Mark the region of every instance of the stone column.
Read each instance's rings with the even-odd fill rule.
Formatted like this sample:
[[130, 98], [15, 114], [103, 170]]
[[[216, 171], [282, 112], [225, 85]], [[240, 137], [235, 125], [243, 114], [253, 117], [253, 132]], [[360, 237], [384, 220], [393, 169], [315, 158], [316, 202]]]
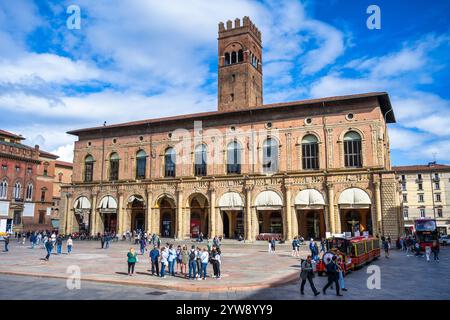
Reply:
[[96, 232], [96, 209], [97, 195], [93, 194], [91, 199], [91, 203], [90, 222], [90, 234], [91, 236], [95, 236]]
[[257, 236], [259, 233], [259, 227], [258, 216], [257, 207], [251, 207], [251, 211], [252, 213], [251, 218], [252, 232], [252, 236], [251, 240], [254, 241], [255, 241]]
[[177, 223], [176, 234], [176, 239], [182, 239], [183, 235], [183, 220], [184, 222], [183, 215], [183, 191], [180, 187], [177, 191], [177, 207], [176, 214], [177, 218], [176, 219]]
[[125, 217], [126, 213], [123, 207], [123, 194], [121, 193], [119, 194], [118, 211], [118, 218], [117, 216], [118, 224], [118, 232], [119, 234], [123, 234], [125, 231], [126, 226], [125, 225], [126, 222]]
[[290, 186], [285, 186], [285, 211], [284, 209], [286, 216], [286, 234], [284, 238], [288, 241], [292, 239], [292, 217], [291, 198], [291, 193]]
[[65, 234], [70, 234], [72, 230], [71, 219], [72, 214], [70, 206], [70, 197], [71, 197], [69, 193], [66, 194], [65, 202], [64, 206], [66, 223], [65, 228]]
[[334, 203], [334, 194], [333, 185], [331, 184], [327, 184], [328, 190], [328, 213], [330, 221], [330, 232], [333, 233], [331, 234], [336, 233], [336, 223]]
[[244, 216], [245, 220], [244, 231], [244, 237], [246, 241], [251, 241], [252, 239], [252, 230], [251, 217], [252, 213], [251, 208], [251, 190], [249, 186], [245, 186], [245, 209]]
[[374, 182], [375, 190], [376, 212], [376, 222], [374, 227], [374, 231], [380, 235], [383, 233], [382, 226], [382, 217], [381, 198], [380, 182], [376, 181]]
[[152, 222], [153, 222], [152, 217], [152, 205], [153, 195], [151, 192], [147, 191], [147, 198], [146, 205], [147, 203], [146, 214], [146, 228], [145, 228], [148, 234], [151, 234], [152, 232], [153, 227]]
[[209, 224], [210, 222], [209, 233], [210, 233], [209, 238], [212, 238], [217, 234], [216, 229], [216, 210], [215, 203], [216, 201], [215, 190], [216, 189], [212, 188], [210, 190], [210, 215]]

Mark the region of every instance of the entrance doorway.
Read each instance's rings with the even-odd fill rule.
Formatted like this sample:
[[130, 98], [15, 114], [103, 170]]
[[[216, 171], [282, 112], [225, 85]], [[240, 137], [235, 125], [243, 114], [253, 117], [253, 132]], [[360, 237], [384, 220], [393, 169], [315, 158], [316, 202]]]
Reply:
[[341, 209], [341, 228], [342, 232], [351, 232], [352, 236], [359, 233], [361, 236], [366, 231], [372, 235], [373, 233], [372, 226], [372, 222], [370, 208], [366, 208], [362, 209]]
[[209, 236], [209, 219], [208, 210], [209, 204], [207, 199], [204, 195], [200, 194], [194, 194], [190, 199], [189, 204], [191, 216], [190, 217], [190, 227], [191, 225], [190, 236], [193, 238], [197, 238], [200, 233], [203, 233], [204, 238], [205, 237]]
[[175, 233], [176, 221], [175, 205], [174, 200], [166, 196], [158, 200], [159, 211], [160, 209], [160, 235], [163, 237], [174, 237]]
[[104, 232], [110, 233], [113, 232], [117, 232], [117, 213], [115, 212], [105, 212], [104, 215]]
[[310, 239], [312, 238], [316, 240], [320, 239], [325, 237], [325, 228], [324, 209], [303, 209], [297, 210], [298, 224], [299, 236], [303, 237], [306, 239]]
[[134, 196], [134, 200], [128, 205], [131, 210], [131, 230], [139, 232], [140, 231], [145, 231], [145, 214], [144, 201], [139, 198], [135, 197]]

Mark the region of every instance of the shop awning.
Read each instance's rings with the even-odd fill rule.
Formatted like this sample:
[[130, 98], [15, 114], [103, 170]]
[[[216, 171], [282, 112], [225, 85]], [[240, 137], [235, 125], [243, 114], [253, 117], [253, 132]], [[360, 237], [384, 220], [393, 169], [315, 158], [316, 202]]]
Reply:
[[117, 209], [117, 201], [111, 196], [107, 196], [103, 197], [99, 205], [99, 208], [102, 209]]
[[314, 189], [307, 189], [299, 192], [295, 198], [294, 204], [299, 207], [311, 208], [312, 207], [323, 207], [325, 204], [324, 198], [323, 196], [318, 190]]
[[338, 203], [341, 207], [360, 208], [369, 208], [371, 204], [371, 201], [369, 196], [364, 190], [357, 188], [350, 188], [345, 190], [341, 193], [341, 194], [339, 198]]
[[91, 204], [87, 197], [82, 196], [82, 197], [77, 198], [74, 203], [74, 209], [89, 209], [91, 208]]
[[276, 210], [280, 209], [283, 205], [282, 199], [281, 198], [276, 192], [268, 190], [269, 191], [264, 191], [259, 194], [256, 198], [255, 203], [256, 208], [257, 206], [257, 210]]
[[241, 210], [244, 206], [241, 196], [236, 192], [228, 192], [223, 195], [222, 196], [219, 201], [219, 207], [224, 210], [225, 209], [233, 210], [233, 209], [237, 210]]
[[131, 203], [136, 200], [140, 202], [143, 202], [144, 200], [141, 196], [137, 195], [133, 195], [129, 197], [128, 202]]

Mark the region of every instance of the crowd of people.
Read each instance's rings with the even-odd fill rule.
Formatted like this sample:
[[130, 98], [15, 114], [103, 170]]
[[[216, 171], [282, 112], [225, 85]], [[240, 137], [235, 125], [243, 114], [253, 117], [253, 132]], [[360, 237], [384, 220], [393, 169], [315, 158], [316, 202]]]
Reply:
[[[176, 276], [192, 280], [206, 280], [208, 275], [207, 270], [208, 265], [212, 264], [213, 272], [212, 278], [221, 279], [221, 266], [222, 262], [221, 241], [219, 237], [214, 237], [211, 243], [208, 239], [206, 247], [202, 247], [198, 245], [193, 245], [189, 248], [187, 244], [176, 246], [170, 243], [166, 243], [164, 247], [161, 244], [161, 240], [158, 235], [154, 234], [149, 237], [146, 233], [138, 233], [135, 244], [139, 244], [140, 252], [141, 256], [144, 256], [147, 250], [151, 266], [151, 274], [163, 278], [170, 276], [174, 277]], [[139, 261], [137, 252], [132, 246], [127, 253], [128, 275], [131, 276], [134, 274], [135, 265]], [[148, 250], [149, 245], [152, 249]]]

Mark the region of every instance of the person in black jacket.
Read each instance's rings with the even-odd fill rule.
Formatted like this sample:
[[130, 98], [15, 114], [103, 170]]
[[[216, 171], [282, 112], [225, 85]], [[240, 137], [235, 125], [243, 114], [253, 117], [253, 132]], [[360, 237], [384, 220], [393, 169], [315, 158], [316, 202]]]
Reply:
[[340, 289], [338, 280], [339, 278], [338, 268], [337, 263], [337, 256], [333, 256], [332, 261], [326, 266], [328, 278], [328, 282], [327, 283], [323, 289], [323, 294], [326, 294], [326, 290], [334, 283], [334, 284], [336, 288], [336, 292], [337, 296], [342, 296], [340, 293]]

